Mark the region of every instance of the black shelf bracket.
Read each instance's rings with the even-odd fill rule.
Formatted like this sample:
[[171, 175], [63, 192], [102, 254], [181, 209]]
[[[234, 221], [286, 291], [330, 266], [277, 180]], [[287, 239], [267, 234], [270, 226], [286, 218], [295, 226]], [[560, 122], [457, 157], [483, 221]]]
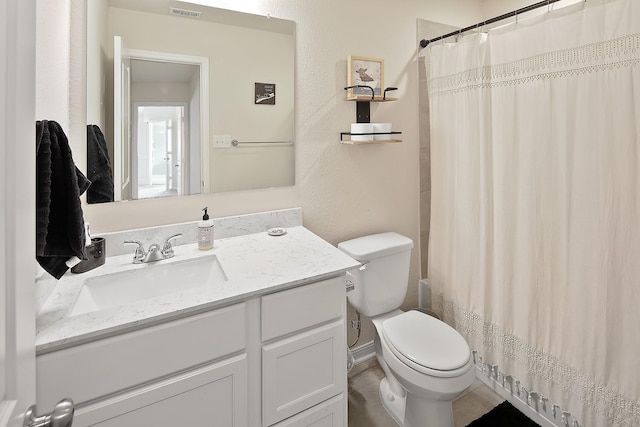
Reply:
[[394, 91], [398, 89], [397, 87], [386, 87], [388, 88], [384, 89], [383, 96], [383, 100], [386, 100], [386, 95], [388, 91]]
[[[371, 86], [365, 85], [354, 85], [352, 86], [348, 86], [343, 89], [347, 90], [357, 88], [365, 88], [371, 91], [371, 99], [356, 99], [356, 123], [370, 123], [370, 103], [375, 100], [375, 90]], [[382, 101], [386, 101], [386, 95], [388, 91], [392, 91], [397, 90], [397, 87], [387, 87], [383, 93]]]
[[370, 101], [356, 101], [356, 123], [370, 123]]
[[[356, 103], [356, 123], [370, 123], [370, 100], [357, 100]], [[375, 99], [375, 93], [374, 89], [370, 86], [366, 85], [354, 85], [352, 86], [348, 86], [343, 89], [347, 90], [357, 88], [365, 88], [371, 90], [371, 100]]]

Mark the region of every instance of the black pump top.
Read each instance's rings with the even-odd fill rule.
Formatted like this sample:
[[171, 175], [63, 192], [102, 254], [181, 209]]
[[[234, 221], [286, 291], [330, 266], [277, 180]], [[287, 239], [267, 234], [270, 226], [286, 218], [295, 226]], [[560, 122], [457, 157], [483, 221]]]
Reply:
[[204, 212], [204, 214], [202, 219], [206, 221], [207, 220], [209, 220], [209, 214], [208, 216], [207, 211], [208, 207], [206, 207], [202, 209]]

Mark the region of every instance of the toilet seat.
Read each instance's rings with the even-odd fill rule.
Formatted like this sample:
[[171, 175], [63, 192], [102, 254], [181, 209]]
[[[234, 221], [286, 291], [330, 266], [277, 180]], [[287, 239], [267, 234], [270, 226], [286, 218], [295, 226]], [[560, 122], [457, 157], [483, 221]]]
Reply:
[[470, 367], [471, 352], [466, 341], [455, 329], [443, 322], [426, 314], [416, 311], [409, 311], [387, 319], [382, 322], [382, 337], [388, 344], [389, 348], [395, 356], [405, 364], [415, 370], [428, 375], [439, 377], [452, 377], [464, 374]]

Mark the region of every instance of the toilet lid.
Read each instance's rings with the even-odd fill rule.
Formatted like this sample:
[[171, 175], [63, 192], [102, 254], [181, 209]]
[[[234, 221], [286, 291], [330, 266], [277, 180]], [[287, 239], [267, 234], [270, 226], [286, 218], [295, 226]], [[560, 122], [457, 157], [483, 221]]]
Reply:
[[432, 370], [443, 371], [451, 371], [463, 367], [470, 360], [470, 349], [466, 341], [455, 329], [443, 322], [426, 314], [411, 310], [386, 320], [382, 323], [382, 327], [386, 341], [395, 349], [396, 355], [401, 356], [416, 364]]

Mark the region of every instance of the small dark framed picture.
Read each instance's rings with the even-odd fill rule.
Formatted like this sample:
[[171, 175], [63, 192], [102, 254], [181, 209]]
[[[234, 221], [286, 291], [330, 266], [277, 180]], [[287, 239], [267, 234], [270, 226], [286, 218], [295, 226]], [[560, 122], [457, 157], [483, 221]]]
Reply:
[[276, 85], [273, 83], [259, 83], [255, 82], [255, 104], [275, 105], [276, 101]]

